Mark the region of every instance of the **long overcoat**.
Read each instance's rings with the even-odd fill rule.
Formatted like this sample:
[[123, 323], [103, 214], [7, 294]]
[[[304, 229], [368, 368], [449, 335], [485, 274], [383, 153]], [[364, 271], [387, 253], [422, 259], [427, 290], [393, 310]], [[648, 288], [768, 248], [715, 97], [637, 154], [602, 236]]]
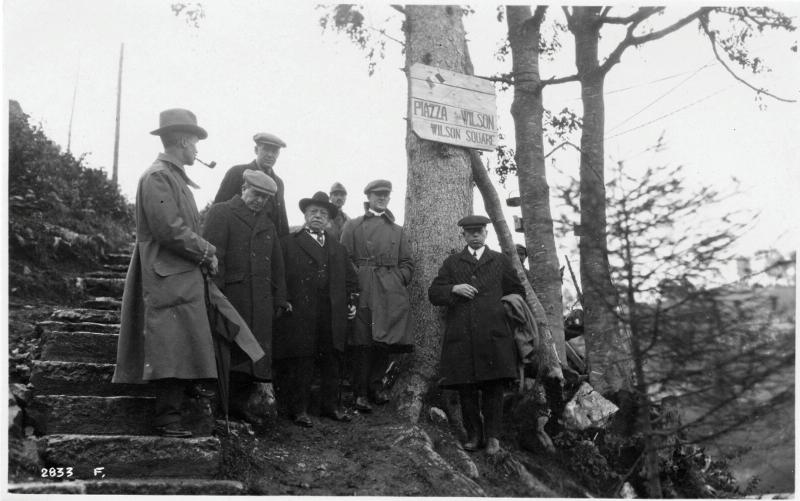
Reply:
[[265, 212], [253, 213], [245, 204], [239, 194], [227, 201], [213, 205], [207, 214], [202, 236], [216, 247], [219, 264], [219, 271], [214, 280], [249, 326], [267, 356], [255, 364], [248, 360], [243, 363], [233, 365], [232, 370], [248, 374], [259, 380], [271, 380], [273, 317], [274, 307], [286, 305], [286, 285], [284, 275], [284, 260], [274, 225]]
[[[434, 305], [447, 307], [446, 325], [442, 348], [440, 368], [441, 385], [445, 387], [461, 384], [515, 377], [517, 360], [516, 349], [513, 334], [506, 324], [506, 314], [500, 299], [505, 295], [515, 293], [525, 297], [524, 289], [509, 259], [502, 254], [486, 248], [478, 261], [469, 253], [466, 246], [463, 251], [447, 257], [428, 290], [429, 299]], [[452, 293], [452, 286], [464, 283], [474, 286], [479, 291], [471, 300]]]
[[118, 341], [117, 360], [113, 383], [138, 383], [163, 378], [196, 379], [217, 377], [212, 339], [205, 305], [203, 276], [199, 264], [215, 254], [215, 247], [200, 236], [199, 214], [189, 186], [198, 188], [186, 175], [179, 160], [162, 153], [140, 178], [136, 196], [136, 244], [126, 278], [121, 315], [121, 328]]
[[[267, 203], [264, 209], [269, 215], [275, 226], [277, 234], [279, 238], [285, 235], [289, 234], [289, 228], [284, 197], [285, 190], [283, 180], [275, 173], [273, 169], [264, 172], [276, 182], [277, 190], [275, 194]], [[243, 183], [243, 174], [245, 170], [262, 170], [254, 159], [251, 163], [233, 166], [226, 173], [213, 202], [218, 203], [229, 201], [234, 195], [241, 194], [241, 190]]]
[[378, 216], [367, 210], [365, 215], [348, 220], [342, 231], [341, 242], [346, 248], [358, 274], [361, 291], [357, 315], [350, 344], [355, 345], [368, 345], [375, 342], [387, 345], [392, 351], [412, 351], [414, 343], [410, 314], [410, 300], [408, 286], [414, 271], [414, 265], [410, 252], [410, 246], [402, 227], [394, 223], [394, 217], [389, 210]]
[[325, 245], [321, 248], [316, 240], [301, 229], [282, 238], [281, 247], [284, 255], [286, 270], [287, 297], [292, 306], [293, 312], [276, 320], [276, 328], [273, 343], [273, 358], [279, 359], [316, 356], [319, 347], [317, 343], [319, 300], [320, 277], [327, 272], [329, 283], [329, 289], [331, 332], [334, 348], [339, 351], [344, 351], [347, 332], [347, 303], [349, 294], [358, 292], [358, 277], [347, 255], [347, 250], [326, 232]]

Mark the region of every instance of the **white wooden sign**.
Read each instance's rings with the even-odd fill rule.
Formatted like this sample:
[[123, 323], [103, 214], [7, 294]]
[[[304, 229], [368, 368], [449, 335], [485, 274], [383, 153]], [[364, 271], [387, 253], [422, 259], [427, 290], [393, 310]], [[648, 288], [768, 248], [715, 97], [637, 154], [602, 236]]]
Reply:
[[409, 114], [412, 124], [412, 130], [423, 139], [471, 148], [492, 151], [497, 146], [498, 136], [495, 89], [493, 83], [484, 79], [417, 63], [410, 68], [409, 79]]

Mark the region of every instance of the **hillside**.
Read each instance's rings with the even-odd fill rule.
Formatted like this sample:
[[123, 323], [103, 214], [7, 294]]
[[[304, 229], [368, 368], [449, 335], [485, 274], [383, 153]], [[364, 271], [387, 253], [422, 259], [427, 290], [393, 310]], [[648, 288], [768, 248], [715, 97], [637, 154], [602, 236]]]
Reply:
[[[314, 429], [296, 428], [279, 407], [277, 417], [258, 429], [233, 419], [230, 430], [213, 415], [211, 402], [194, 403], [208, 410], [192, 440], [152, 438], [148, 421], [152, 397], [146, 388], [129, 389], [110, 384], [119, 325], [119, 303], [132, 240], [131, 208], [102, 170], [87, 168], [80, 159], [64, 152], [38, 128], [30, 125], [19, 105], [12, 101], [9, 128], [9, 307], [10, 359], [9, 482], [26, 492], [125, 493], [206, 493], [207, 485], [234, 494], [556, 497], [630, 496], [643, 491], [641, 436], [627, 432], [634, 409], [628, 405], [608, 424], [597, 422], [582, 431], [566, 426], [563, 418], [551, 419], [548, 428], [556, 449], [549, 453], [533, 438], [537, 411], [529, 394], [507, 393], [502, 453], [491, 457], [484, 452], [467, 454], [458, 442], [463, 432], [452, 399], [432, 390], [417, 423], [402, 418], [391, 405], [377, 408], [371, 416], [352, 411], [352, 392], [343, 384], [343, 402], [351, 411], [353, 422], [345, 424], [314, 417]], [[738, 493], [723, 463], [712, 463], [703, 453], [671, 439], [660, 455], [662, 479], [669, 497], [702, 497]], [[41, 483], [41, 468], [74, 466], [86, 470], [90, 464], [105, 465], [111, 478], [97, 483], [88, 469], [69, 481]], [[578, 381], [570, 380], [564, 390], [565, 401], [574, 395]]]

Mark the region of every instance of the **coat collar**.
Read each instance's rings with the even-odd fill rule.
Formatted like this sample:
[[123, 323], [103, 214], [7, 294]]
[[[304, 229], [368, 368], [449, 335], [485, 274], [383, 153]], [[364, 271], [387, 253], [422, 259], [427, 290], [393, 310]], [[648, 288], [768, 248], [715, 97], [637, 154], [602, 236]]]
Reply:
[[[387, 220], [392, 223], [395, 223], [395, 218], [392, 212], [387, 208], [381, 217], [385, 218]], [[372, 213], [369, 209], [369, 203], [364, 201], [364, 208], [365, 212], [364, 219], [368, 219], [372, 217], [378, 217]]]
[[165, 163], [172, 168], [173, 171], [177, 172], [182, 179], [190, 186], [196, 189], [201, 188], [191, 180], [186, 173], [184, 168], [182, 162], [175, 157], [167, 153], [162, 152], [158, 154], [157, 160]]
[[[477, 261], [477, 265], [481, 266], [493, 260], [494, 258], [493, 254], [488, 246], [485, 246], [483, 253], [479, 260]], [[476, 263], [472, 255], [469, 251], [469, 247], [467, 244], [463, 249], [459, 255], [460, 259], [469, 263], [475, 265]]]
[[302, 228], [293, 234], [299, 247], [304, 251], [318, 263], [322, 264], [319, 259], [320, 254], [318, 250], [322, 250], [325, 255], [327, 255], [327, 250], [329, 246], [329, 240], [331, 237], [329, 233], [325, 231], [325, 247], [320, 247], [316, 240]]
[[270, 219], [266, 213], [266, 209], [262, 209], [261, 213], [255, 214], [247, 207], [239, 194], [237, 194], [229, 201], [230, 207], [234, 215], [244, 222], [249, 226], [255, 230], [261, 230], [272, 224]]

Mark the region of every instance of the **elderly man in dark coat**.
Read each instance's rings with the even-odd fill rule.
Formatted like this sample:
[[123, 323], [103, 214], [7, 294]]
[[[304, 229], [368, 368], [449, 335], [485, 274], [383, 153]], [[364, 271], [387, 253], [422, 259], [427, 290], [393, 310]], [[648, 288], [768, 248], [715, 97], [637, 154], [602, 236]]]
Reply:
[[369, 400], [376, 404], [386, 404], [390, 398], [383, 388], [382, 379], [388, 368], [390, 352], [409, 352], [413, 350], [414, 341], [410, 318], [410, 305], [408, 288], [414, 269], [409, 243], [402, 227], [394, 223], [394, 216], [387, 208], [392, 187], [391, 182], [379, 179], [368, 183], [364, 190], [368, 200], [365, 204], [365, 214], [348, 221], [343, 228], [341, 242], [345, 247], [358, 272], [361, 295], [350, 343], [353, 347], [353, 385], [356, 398], [355, 407], [362, 412], [368, 412], [372, 410]]
[[494, 454], [500, 450], [499, 439], [502, 418], [503, 386], [516, 376], [517, 353], [513, 335], [506, 323], [505, 310], [500, 298], [509, 294], [525, 295], [524, 289], [510, 261], [505, 255], [491, 250], [485, 246], [487, 218], [482, 216], [467, 216], [458, 222], [467, 245], [462, 252], [449, 256], [444, 262], [428, 291], [430, 301], [435, 305], [447, 307], [446, 326], [442, 347], [440, 367], [441, 385], [446, 388], [458, 389], [464, 422], [469, 437], [463, 447], [471, 452], [481, 447], [484, 433], [487, 438], [487, 453]]
[[336, 215], [338, 208], [329, 202], [326, 193], [318, 192], [311, 198], [302, 199], [299, 204], [306, 222], [302, 229], [280, 239], [286, 266], [286, 278], [291, 314], [283, 316], [277, 320], [273, 346], [279, 400], [284, 400], [295, 423], [304, 427], [313, 426], [308, 411], [315, 359], [318, 363], [321, 377], [321, 414], [337, 421], [349, 421], [350, 417], [340, 408], [337, 391], [340, 378], [340, 359], [346, 343], [347, 321], [355, 316], [355, 307], [349, 299], [358, 293], [358, 280], [345, 248], [324, 230], [329, 218]]
[[265, 212], [265, 206], [277, 191], [277, 185], [267, 174], [256, 170], [245, 170], [240, 194], [227, 201], [213, 205], [207, 214], [203, 236], [216, 247], [219, 260], [219, 272], [215, 277], [215, 281], [247, 323], [267, 355], [255, 364], [246, 359], [231, 367], [231, 381], [230, 398], [232, 411], [250, 422], [261, 423], [266, 410], [254, 403], [259, 392], [272, 396], [271, 385], [265, 385], [272, 380], [272, 338], [274, 309], [287, 308], [283, 256], [274, 225]]
[[[181, 409], [187, 392], [197, 392], [197, 381], [217, 378], [213, 341], [205, 304], [203, 268], [212, 274], [217, 273], [218, 263], [215, 246], [200, 236], [199, 214], [190, 187], [199, 188], [187, 176], [183, 165], [193, 165], [197, 152], [197, 142], [207, 137], [206, 131], [197, 125], [196, 117], [191, 111], [183, 109], [169, 109], [160, 114], [160, 127], [150, 133], [159, 136], [165, 149], [139, 179], [136, 197], [136, 244], [128, 271], [123, 296], [114, 383], [137, 384], [157, 381], [154, 424], [158, 433], [168, 437], [189, 437], [192, 433], [181, 425]], [[218, 296], [227, 303], [214, 286], [211, 296]], [[253, 338], [246, 326], [242, 324], [247, 335]]]
[[227, 201], [240, 192], [243, 181], [242, 175], [245, 170], [260, 170], [269, 176], [278, 185], [275, 195], [266, 203], [265, 210], [274, 224], [279, 238], [289, 233], [289, 228], [284, 198], [284, 181], [274, 172], [274, 166], [282, 148], [286, 148], [286, 143], [273, 134], [262, 132], [254, 135], [256, 159], [248, 164], [237, 165], [230, 168], [227, 172], [214, 199], [214, 203], [219, 203]]

